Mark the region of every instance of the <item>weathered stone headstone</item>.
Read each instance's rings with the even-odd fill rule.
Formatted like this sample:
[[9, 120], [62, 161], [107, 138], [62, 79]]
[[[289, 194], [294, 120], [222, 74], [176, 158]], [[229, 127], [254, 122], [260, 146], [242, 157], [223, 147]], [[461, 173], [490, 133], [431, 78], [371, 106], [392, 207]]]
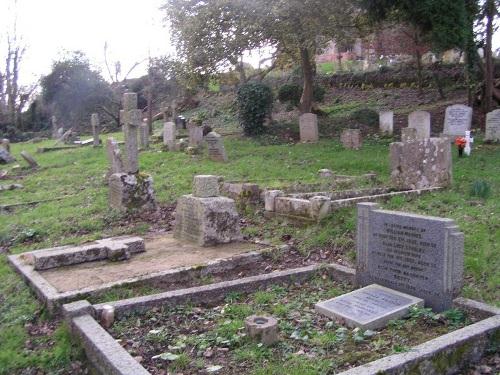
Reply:
[[393, 133], [394, 112], [392, 111], [384, 111], [379, 113], [379, 128], [381, 132], [390, 135], [394, 134]]
[[438, 312], [451, 308], [453, 299], [460, 293], [463, 280], [463, 255], [464, 237], [452, 219], [433, 217], [393, 211], [379, 210], [377, 203], [358, 203], [357, 240], [357, 269], [356, 274], [358, 285], [365, 286], [375, 283], [390, 288], [424, 299], [426, 305]]
[[154, 209], [156, 208], [152, 177], [148, 175], [125, 173], [116, 173], [111, 175], [109, 182], [109, 203], [111, 208], [121, 211], [132, 211], [138, 209]]
[[11, 155], [8, 151], [3, 148], [0, 147], [0, 164], [4, 164], [14, 162], [16, 159], [13, 157]]
[[138, 164], [138, 128], [142, 121], [142, 111], [137, 108], [137, 93], [125, 93], [123, 96], [122, 106], [123, 104], [123, 126], [125, 138], [125, 152], [126, 156], [125, 167], [125, 171], [129, 173], [137, 173], [139, 169]]
[[424, 301], [420, 298], [375, 284], [373, 284], [326, 301], [319, 302], [314, 306], [317, 312], [329, 317], [340, 321], [351, 328], [358, 327], [364, 330], [372, 330], [383, 328], [390, 320], [402, 318], [406, 315], [412, 306], [424, 306]]
[[60, 136], [59, 131], [59, 127], [57, 123], [57, 119], [55, 115], [54, 114], [51, 118], [51, 134], [53, 139], [58, 139]]
[[440, 138], [428, 138], [428, 139], [405, 142], [395, 142], [390, 145], [391, 180], [394, 187], [401, 189], [419, 189], [431, 187], [444, 187], [449, 185], [452, 180], [452, 168], [451, 148], [450, 144], [447, 140]]
[[417, 130], [414, 128], [410, 128], [406, 127], [408, 128], [402, 128], [401, 131], [401, 141], [404, 142], [408, 142], [412, 141], [417, 140]]
[[216, 176], [196, 176], [194, 181], [195, 193], [204, 197], [200, 197], [193, 195], [184, 195], [178, 201], [175, 216], [174, 237], [183, 240], [196, 243], [201, 246], [209, 246], [236, 241], [241, 239], [239, 216], [236, 209], [234, 200], [224, 197], [212, 195], [217, 194], [218, 186], [218, 180]]
[[100, 131], [100, 126], [99, 117], [97, 113], [93, 113], [91, 116], [91, 122], [93, 137], [93, 146], [97, 148], [100, 144], [100, 137], [99, 139]]
[[37, 169], [39, 166], [37, 162], [34, 159], [28, 152], [24, 151], [23, 151], [20, 153], [24, 160], [29, 164], [32, 169]]
[[445, 120], [443, 134], [447, 136], [457, 137], [458, 136], [464, 136], [466, 131], [470, 130], [471, 126], [473, 112], [472, 108], [461, 104], [458, 104], [447, 107], [445, 114]]
[[227, 162], [228, 160], [225, 150], [222, 137], [218, 133], [214, 132], [209, 132], [205, 137], [205, 141], [207, 145], [209, 158], [214, 161]]
[[203, 128], [199, 126], [194, 126], [189, 128], [188, 133], [189, 131], [189, 147], [200, 147], [202, 143], [203, 139]]
[[147, 122], [143, 122], [141, 123], [139, 131], [140, 135], [139, 140], [140, 138], [140, 147], [143, 151], [149, 148], [149, 128]]
[[361, 148], [362, 144], [362, 138], [361, 131], [358, 129], [346, 129], [342, 131], [340, 139], [342, 144], [345, 148], [357, 150]]
[[488, 113], [486, 117], [486, 124], [485, 141], [491, 141], [496, 142], [500, 141], [500, 109], [498, 109]]
[[112, 138], [108, 138], [106, 144], [106, 149], [109, 166], [107, 177], [108, 180], [112, 174], [119, 173], [123, 173], [125, 170], [124, 165], [122, 159], [121, 152], [118, 145], [118, 142]]
[[425, 111], [414, 111], [409, 114], [408, 119], [408, 128], [412, 128], [416, 129], [417, 133], [417, 139], [425, 139], [430, 138], [430, 134], [431, 118], [430, 113]]
[[300, 137], [301, 142], [316, 142], [319, 140], [318, 125], [317, 115], [310, 113], [304, 113], [299, 117], [299, 121]]
[[163, 128], [163, 144], [167, 147], [169, 151], [174, 151], [176, 142], [177, 130], [175, 123], [171, 122], [165, 122]]
[[6, 138], [5, 138], [0, 141], [0, 147], [4, 149], [8, 152], [10, 153], [10, 140]]

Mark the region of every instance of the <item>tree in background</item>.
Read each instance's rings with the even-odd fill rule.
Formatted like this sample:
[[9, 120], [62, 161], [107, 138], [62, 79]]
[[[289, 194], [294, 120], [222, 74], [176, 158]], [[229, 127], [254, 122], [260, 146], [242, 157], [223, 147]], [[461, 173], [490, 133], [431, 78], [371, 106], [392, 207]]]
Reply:
[[500, 90], [494, 88], [494, 69], [493, 62], [492, 39], [493, 34], [495, 30], [495, 19], [499, 16], [500, 0], [485, 0], [482, 7], [480, 15], [480, 22], [485, 23], [484, 32], [484, 40], [483, 45], [485, 65], [484, 68], [484, 90], [483, 111], [486, 113], [492, 110], [492, 102], [494, 95], [500, 103]]
[[76, 130], [82, 127], [89, 122], [91, 113], [96, 112], [102, 112], [102, 107], [112, 102], [112, 92], [108, 83], [104, 80], [99, 72], [92, 69], [89, 62], [83, 53], [77, 51], [59, 61], [53, 62], [52, 71], [48, 75], [43, 77], [41, 81], [43, 103], [59, 118], [65, 128], [72, 128]]
[[167, 0], [164, 6], [180, 56], [191, 70], [204, 74], [217, 73], [232, 66], [239, 67], [243, 52], [266, 46], [275, 48], [277, 59], [282, 55], [286, 55], [302, 67], [303, 89], [300, 104], [301, 113], [311, 112], [313, 104], [313, 83], [315, 72], [315, 63], [314, 58], [316, 51], [332, 39], [340, 41], [354, 37], [358, 26], [356, 21], [361, 12], [356, 1], [340, 0], [277, 0], [273, 1], [261, 0], [248, 1], [244, 0], [210, 0], [204, 1], [182, 0]]

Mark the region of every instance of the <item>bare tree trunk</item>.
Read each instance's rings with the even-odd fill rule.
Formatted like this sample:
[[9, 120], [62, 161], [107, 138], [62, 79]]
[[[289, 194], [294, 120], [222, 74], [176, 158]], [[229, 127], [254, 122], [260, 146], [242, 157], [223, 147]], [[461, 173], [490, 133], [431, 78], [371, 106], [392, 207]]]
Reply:
[[490, 112], [492, 108], [493, 82], [494, 74], [493, 70], [492, 47], [493, 24], [493, 20], [495, 15], [495, 7], [494, 0], [487, 0], [486, 5], [485, 3], [486, 9], [487, 22], [486, 27], [486, 39], [484, 55], [485, 57], [485, 85], [484, 106], [483, 108], [485, 113]]
[[313, 96], [313, 88], [314, 72], [309, 51], [306, 46], [300, 49], [301, 62], [303, 74], [303, 81], [304, 79], [302, 97], [301, 95], [299, 110], [300, 108], [300, 113], [310, 113], [312, 108]]

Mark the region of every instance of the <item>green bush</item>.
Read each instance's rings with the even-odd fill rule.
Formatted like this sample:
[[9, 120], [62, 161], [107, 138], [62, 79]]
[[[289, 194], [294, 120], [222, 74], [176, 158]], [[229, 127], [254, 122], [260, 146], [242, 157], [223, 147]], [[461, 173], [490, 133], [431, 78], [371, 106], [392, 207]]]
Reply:
[[470, 193], [471, 196], [479, 197], [485, 199], [489, 197], [491, 190], [490, 186], [487, 181], [481, 180], [477, 180], [472, 183]]
[[[303, 90], [302, 87], [297, 84], [285, 84], [280, 87], [278, 93], [278, 99], [283, 103], [289, 103], [295, 106], [299, 105]], [[313, 100], [316, 102], [323, 102], [326, 91], [324, 87], [315, 84], [313, 87]]]
[[239, 123], [243, 128], [245, 134], [250, 136], [262, 134], [265, 130], [264, 125], [265, 118], [271, 113], [273, 99], [272, 92], [270, 87], [261, 83], [252, 82], [240, 86], [237, 93], [237, 102]]
[[362, 125], [369, 126], [373, 127], [378, 126], [379, 120], [379, 114], [375, 111], [371, 109], [367, 108], [362, 108], [355, 111], [351, 114], [351, 119]]
[[326, 91], [324, 87], [323, 86], [315, 85], [313, 87], [313, 100], [318, 103], [322, 102], [324, 99], [324, 98]]

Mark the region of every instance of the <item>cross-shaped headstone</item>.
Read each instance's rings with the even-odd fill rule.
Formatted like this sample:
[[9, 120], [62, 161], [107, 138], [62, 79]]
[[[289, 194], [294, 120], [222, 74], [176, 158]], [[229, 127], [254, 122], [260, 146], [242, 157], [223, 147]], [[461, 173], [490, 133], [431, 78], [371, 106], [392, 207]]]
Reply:
[[126, 164], [125, 168], [127, 173], [138, 173], [138, 143], [137, 145], [138, 128], [141, 123], [142, 110], [137, 109], [137, 93], [124, 93], [122, 101], [123, 111], [120, 111], [121, 121], [123, 124], [123, 128], [125, 139], [126, 160]]

